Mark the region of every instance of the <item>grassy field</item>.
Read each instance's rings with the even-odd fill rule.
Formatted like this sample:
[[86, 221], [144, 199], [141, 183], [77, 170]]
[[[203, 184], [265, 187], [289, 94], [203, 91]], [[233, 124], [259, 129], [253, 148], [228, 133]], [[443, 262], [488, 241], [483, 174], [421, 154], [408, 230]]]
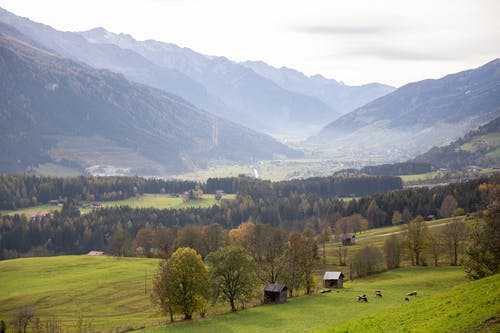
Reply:
[[39, 165], [35, 172], [35, 175], [39, 176], [43, 176], [50, 175], [60, 177], [73, 177], [80, 176], [81, 172], [77, 170], [71, 168], [58, 165], [51, 163], [45, 163]]
[[438, 172], [430, 172], [428, 173], [420, 174], [404, 175], [400, 176], [404, 183], [410, 182], [414, 182], [428, 180], [436, 178], [441, 174]]
[[[346, 247], [347, 253], [347, 266], [339, 266], [338, 247], [339, 242], [334, 239], [326, 244], [326, 265], [321, 265], [321, 270], [317, 272], [318, 276], [323, 270], [338, 270], [343, 271], [346, 276], [349, 276], [349, 258], [353, 258], [359, 250], [366, 246], [373, 246], [383, 250], [384, 243], [386, 238], [394, 234], [402, 235], [403, 229], [402, 225], [397, 226], [390, 226], [381, 228], [371, 229], [361, 233], [356, 234], [356, 244], [351, 246]], [[455, 218], [446, 218], [424, 222], [427, 224], [428, 228], [431, 233], [437, 233], [448, 223], [453, 222]], [[448, 253], [444, 249], [439, 257], [439, 264], [448, 264], [449, 260]], [[401, 266], [410, 265], [404, 249], [401, 260]], [[322, 259], [323, 257], [323, 249], [322, 244], [319, 244], [319, 254]], [[473, 217], [466, 218], [466, 223], [473, 223], [476, 219]], [[466, 217], [455, 217], [458, 219], [463, 219]], [[430, 260], [428, 257], [428, 262], [430, 265]], [[460, 248], [461, 252], [464, 248]]]
[[[102, 202], [102, 207], [108, 207], [129, 206], [133, 208], [148, 208], [152, 207], [162, 209], [176, 208], [178, 209], [194, 207], [198, 207], [205, 208], [220, 204], [215, 199], [214, 194], [204, 194], [202, 200], [195, 200], [184, 202], [182, 197], [171, 197], [165, 194], [145, 194], [124, 200]], [[14, 211], [10, 210], [0, 211], [0, 215], [5, 215], [22, 214], [29, 215], [33, 213], [59, 211], [61, 207], [50, 205], [39, 205], [39, 206], [23, 208]], [[227, 200], [231, 200], [235, 199], [236, 195], [232, 194], [225, 194], [222, 198]], [[84, 214], [90, 212], [91, 210], [83, 207], [80, 211]]]
[[[75, 331], [80, 317], [86, 327], [90, 322], [94, 331], [114, 332], [118, 329], [147, 327], [139, 331], [151, 333], [172, 332], [312, 332], [317, 331], [328, 332], [332, 329], [352, 332], [365, 331], [388, 332], [397, 331], [391, 322], [399, 323], [400, 317], [405, 331], [429, 332], [434, 327], [440, 327], [439, 331], [464, 331], [468, 328], [477, 327], [489, 319], [498, 316], [499, 309], [497, 299], [500, 295], [500, 275], [483, 282], [467, 282], [462, 267], [427, 267], [397, 269], [362, 279], [346, 282], [343, 289], [325, 294], [296, 297], [281, 305], [252, 307], [234, 314], [220, 314], [229, 311], [228, 305], [218, 306], [216, 310], [208, 312], [208, 319], [201, 319], [164, 325], [166, 319], [150, 301], [151, 277], [156, 270], [158, 261], [153, 259], [75, 256], [62, 256], [46, 258], [31, 258], [0, 261], [0, 319], [7, 320], [22, 306], [33, 305], [38, 316], [43, 320], [52, 319], [61, 321], [67, 331]], [[418, 296], [407, 302], [403, 299], [407, 292], [418, 290]], [[356, 295], [368, 294], [369, 303], [357, 303]], [[374, 290], [382, 290], [383, 298], [374, 298]], [[148, 293], [144, 293], [146, 269], [147, 275]], [[453, 323], [456, 318], [467, 319], [459, 324]], [[377, 320], [383, 321], [383, 325], [377, 324]]]
[[464, 144], [460, 147], [460, 149], [471, 152], [475, 152], [482, 148], [486, 146], [491, 147], [500, 147], [500, 133], [492, 133], [488, 134], [475, 137], [471, 141]]
[[[290, 299], [287, 304], [255, 307], [238, 313], [219, 316], [213, 319], [169, 324], [164, 327], [149, 328], [142, 331], [147, 333], [206, 332], [236, 332], [240, 333], [261, 332], [330, 332], [332, 327], [337, 332], [396, 332], [400, 331], [415, 332], [467, 332], [498, 315], [497, 299], [499, 294], [500, 275], [487, 280], [473, 283], [466, 282], [462, 268], [424, 268], [398, 269], [367, 278], [345, 283], [345, 288], [337, 292], [307, 296]], [[368, 294], [369, 303], [360, 303], [356, 301], [356, 295]], [[413, 297], [408, 303], [404, 299], [407, 292], [418, 290], [418, 297]], [[398, 329], [399, 315], [405, 321], [403, 330]], [[382, 290], [383, 298], [374, 298], [374, 290]], [[466, 321], [457, 324], [453, 321], [459, 317], [461, 313]], [[384, 325], [377, 325], [376, 318], [383, 318]], [[365, 318], [370, 318], [370, 325], [365, 324]]]
[[32, 207], [21, 208], [16, 210], [6, 210], [0, 211], [0, 215], [13, 215], [17, 214], [22, 215], [29, 215], [33, 213], [43, 213], [47, 212], [60, 211], [61, 207], [56, 206], [47, 204], [45, 205], [40, 205]]
[[[161, 194], [145, 194], [140, 196], [131, 198], [124, 200], [102, 202], [103, 207], [129, 206], [133, 208], [148, 208], [152, 207], [160, 209], [199, 207], [204, 208], [219, 204], [219, 202], [215, 200], [215, 196], [212, 194], [204, 194], [202, 200], [195, 200], [184, 202], [182, 197], [170, 197], [169, 195]], [[235, 198], [235, 194], [223, 194], [223, 199], [231, 200]]]
[[[313, 158], [304, 158], [302, 159], [274, 160], [260, 161], [254, 165], [259, 174], [259, 178], [267, 180], [278, 181], [299, 178], [304, 178], [318, 176], [330, 176], [335, 172], [345, 167], [345, 165], [335, 159]], [[204, 170], [200, 170], [195, 172], [176, 175], [175, 178], [203, 181], [209, 178], [220, 177], [226, 177], [237, 176], [241, 174], [249, 176], [254, 176], [253, 169], [249, 166], [244, 166], [228, 164], [229, 165], [219, 164], [221, 165], [212, 166]]]
[[91, 323], [94, 329], [115, 331], [115, 328], [136, 327], [160, 322], [163, 318], [151, 304], [149, 291], [145, 295], [145, 269], [148, 275], [147, 287], [151, 289], [151, 275], [157, 270], [158, 260], [152, 259], [76, 256], [62, 256], [43, 258], [30, 258], [0, 261], [0, 318], [6, 321], [22, 306], [33, 305], [37, 315], [44, 320], [51, 319], [60, 320], [66, 329], [74, 332], [76, 323], [80, 317], [87, 323]]
[[498, 300], [500, 296], [500, 274], [481, 280], [462, 284], [433, 294], [418, 296], [403, 306], [383, 310], [374, 315], [363, 316], [318, 332], [323, 333], [368, 332], [490, 332], [500, 332], [500, 304]]

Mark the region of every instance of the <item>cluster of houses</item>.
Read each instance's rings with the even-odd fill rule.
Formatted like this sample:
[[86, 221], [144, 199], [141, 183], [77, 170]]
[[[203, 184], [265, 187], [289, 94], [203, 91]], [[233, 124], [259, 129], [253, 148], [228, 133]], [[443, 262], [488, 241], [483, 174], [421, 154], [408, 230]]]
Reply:
[[31, 221], [38, 221], [42, 220], [42, 218], [47, 216], [51, 216], [52, 215], [48, 212], [35, 212], [30, 214]]
[[[283, 284], [267, 284], [264, 289], [264, 304], [281, 303], [286, 302], [287, 298], [287, 294], [288, 288]], [[324, 273], [323, 280], [323, 286], [326, 288], [343, 288], [343, 284], [344, 274], [339, 271], [328, 271]]]
[[[93, 209], [97, 209], [102, 208], [102, 203], [97, 201], [91, 201], [87, 203], [86, 204], [81, 202], [80, 202], [76, 205], [83, 207], [87, 207]], [[61, 199], [53, 199], [55, 200], [50, 200], [49, 203], [51, 205], [61, 207], [64, 205], [64, 201]]]

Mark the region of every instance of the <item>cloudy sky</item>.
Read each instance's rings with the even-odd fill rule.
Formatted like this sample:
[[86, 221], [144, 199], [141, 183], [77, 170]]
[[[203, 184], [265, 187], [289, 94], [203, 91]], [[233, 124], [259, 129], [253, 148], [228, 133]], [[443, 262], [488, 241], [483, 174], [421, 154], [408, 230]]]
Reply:
[[375, 81], [397, 86], [428, 78], [438, 78], [449, 73], [476, 67], [500, 56], [500, 0], [378, 0], [303, 0], [55, 0], [0, 0], [0, 6], [14, 13], [51, 26], [57, 29], [75, 31], [101, 26], [113, 32], [128, 33], [140, 40], [151, 39], [174, 43], [205, 54], [225, 56], [235, 61], [262, 60], [276, 67], [285, 66], [299, 70], [309, 75], [319, 74], [350, 84], [362, 84]]

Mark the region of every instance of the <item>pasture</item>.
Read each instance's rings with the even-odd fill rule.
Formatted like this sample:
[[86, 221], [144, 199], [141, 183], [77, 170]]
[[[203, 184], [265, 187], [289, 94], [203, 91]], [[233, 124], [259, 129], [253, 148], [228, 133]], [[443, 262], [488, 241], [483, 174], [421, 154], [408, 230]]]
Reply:
[[[193, 200], [185, 202], [182, 197], [172, 197], [167, 194], [145, 194], [123, 200], [109, 201], [102, 202], [102, 207], [111, 207], [128, 206], [132, 208], [146, 208], [169, 209], [181, 209], [194, 207], [205, 208], [211, 207], [214, 205], [219, 205], [219, 201], [215, 200], [215, 195], [211, 194], [204, 194], [201, 200]], [[22, 208], [17, 210], [10, 210], [0, 211], [0, 215], [9, 215], [20, 214], [29, 215], [34, 213], [60, 211], [61, 207], [50, 205], [38, 205], [40, 206]], [[221, 199], [230, 200], [235, 199], [236, 195], [234, 194], [225, 194]], [[81, 213], [84, 214], [92, 210], [88, 208], [81, 208]]]
[[[292, 298], [286, 304], [259, 306], [233, 314], [220, 315], [212, 319], [189, 322], [179, 322], [160, 327], [147, 328], [141, 331], [146, 333], [207, 332], [236, 332], [240, 333], [263, 332], [335, 332], [391, 332], [404, 331], [427, 332], [435, 331], [444, 332], [466, 331], [470, 328], [479, 327], [490, 318], [498, 315], [497, 299], [499, 295], [500, 276], [477, 282], [467, 282], [463, 270], [458, 267], [443, 267], [441, 268], [406, 268], [385, 272], [374, 276], [345, 283], [345, 288], [338, 291], [334, 290], [329, 293]], [[405, 295], [412, 290], [418, 290], [418, 295], [405, 302]], [[357, 302], [356, 297], [361, 294], [367, 294], [368, 303]], [[455, 318], [460, 317], [457, 313], [462, 314], [468, 320], [459, 324], [453, 322]], [[398, 328], [399, 316], [405, 321], [402, 331]], [[383, 298], [375, 297], [374, 290], [381, 290]], [[378, 325], [377, 318], [383, 318], [384, 322], [383, 326]], [[365, 317], [370, 319], [369, 324], [365, 324]], [[464, 305], [466, 310], [460, 310]]]
[[[44, 320], [59, 320], [65, 329], [74, 332], [79, 318], [83, 321], [84, 327], [90, 323], [94, 330], [115, 330], [116, 328], [137, 327], [147, 324], [157, 324], [163, 319], [156, 307], [152, 306], [150, 299], [151, 278], [153, 273], [157, 270], [158, 260], [140, 258], [91, 257], [84, 255], [82, 256], [67, 256], [36, 258], [28, 258], [0, 261], [0, 319], [7, 322], [18, 309], [24, 306], [33, 306], [37, 316]], [[147, 274], [146, 285], [148, 289], [145, 294], [145, 274]]]
[[[325, 245], [326, 259], [326, 264], [320, 266], [324, 270], [342, 270], [349, 277], [349, 258], [353, 258], [357, 252], [366, 246], [378, 247], [382, 252], [386, 238], [394, 234], [403, 237], [404, 225], [396, 225], [372, 229], [356, 234], [356, 244], [354, 245], [343, 247], [343, 251], [346, 251], [347, 266], [339, 266], [339, 249], [340, 241], [334, 238]], [[425, 222], [431, 234], [438, 235], [446, 224], [452, 222], [456, 219], [464, 219], [469, 225], [476, 221], [476, 218], [472, 216], [470, 217], [461, 216], [457, 217], [438, 219]], [[438, 262], [440, 265], [449, 263], [448, 252], [445, 249], [440, 253]], [[403, 267], [411, 264], [407, 257], [406, 249], [403, 245], [401, 260], [401, 266]], [[319, 244], [319, 255], [323, 261], [323, 244]], [[459, 255], [461, 256], [465, 248], [461, 245]], [[428, 264], [431, 260], [427, 254]]]
[[[215, 195], [211, 194], [204, 194], [201, 200], [193, 200], [185, 202], [182, 197], [172, 197], [166, 194], [145, 194], [124, 200], [102, 202], [103, 207], [109, 207], [128, 206], [132, 208], [146, 208], [169, 209], [178, 209], [195, 207], [204, 208], [212, 207], [213, 205], [217, 205], [220, 203], [215, 200]], [[226, 194], [221, 198], [228, 200], [232, 200], [237, 196], [233, 194]]]
[[[327, 293], [292, 298], [285, 304], [250, 307], [237, 313], [230, 314], [228, 305], [218, 305], [209, 311], [206, 319], [200, 319], [196, 313], [194, 321], [165, 324], [166, 319], [150, 301], [151, 279], [157, 268], [158, 259], [73, 256], [30, 258], [0, 261], [0, 319], [7, 320], [22, 306], [33, 305], [37, 315], [43, 320], [58, 320], [68, 331], [75, 331], [79, 319], [86, 328], [90, 323], [92, 330], [104, 332], [145, 327], [140, 331], [145, 333], [178, 332], [312, 332], [319, 330], [325, 332], [338, 327], [355, 327], [355, 332], [365, 330], [364, 319], [384, 318], [387, 328], [394, 313], [403, 318], [422, 321], [424, 315], [433, 320], [432, 313], [439, 310], [455, 318], [461, 315], [474, 318], [468, 321], [467, 327], [475, 327], [493, 316], [498, 315], [499, 275], [482, 284], [467, 282], [462, 267], [435, 267], [404, 268], [386, 272], [362, 279], [346, 282], [343, 289]], [[468, 306], [465, 310], [459, 312], [457, 306], [466, 300], [481, 307]], [[418, 297], [412, 297], [408, 303], [404, 299], [407, 292], [418, 290]], [[368, 303], [356, 302], [356, 296], [367, 293]], [[382, 290], [383, 298], [375, 298], [374, 290]], [[405, 327], [411, 328], [411, 320]], [[316, 285], [322, 284], [318, 277]], [[468, 294], [462, 298], [459, 293]]]

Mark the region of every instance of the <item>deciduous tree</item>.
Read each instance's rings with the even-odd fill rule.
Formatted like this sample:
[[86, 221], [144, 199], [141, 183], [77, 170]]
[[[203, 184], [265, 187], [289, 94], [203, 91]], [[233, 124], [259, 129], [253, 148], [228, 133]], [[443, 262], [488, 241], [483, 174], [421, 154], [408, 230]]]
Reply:
[[387, 268], [389, 269], [398, 268], [400, 264], [401, 250], [401, 242], [400, 238], [397, 234], [393, 234], [386, 238], [384, 244], [384, 250]]
[[409, 252], [412, 265], [420, 265], [423, 253], [428, 241], [428, 229], [426, 224], [422, 216], [418, 216], [412, 220], [408, 223], [407, 228], [405, 235], [405, 241]]
[[479, 223], [472, 229], [470, 243], [466, 252], [467, 255], [464, 261], [465, 269], [469, 278], [474, 279], [479, 279], [487, 276], [496, 274], [500, 272], [500, 211], [500, 199], [497, 194], [497, 200], [489, 206], [484, 218], [484, 223]]
[[11, 320], [11, 322], [15, 327], [19, 333], [25, 333], [27, 332], [27, 328], [29, 324], [35, 317], [35, 312], [33, 307], [31, 306], [25, 306], [21, 308], [14, 314], [14, 315]]
[[369, 205], [366, 212], [366, 216], [369, 222], [370, 227], [374, 228], [379, 227], [384, 225], [384, 220], [386, 219], [387, 213], [381, 209], [380, 209], [375, 200], [372, 200]]
[[467, 238], [468, 228], [466, 223], [463, 218], [456, 218], [452, 221], [443, 226], [442, 231], [442, 236], [445, 244], [448, 251], [449, 256], [451, 265], [458, 265], [458, 258], [460, 250]]
[[359, 250], [354, 257], [353, 267], [358, 277], [363, 277], [380, 271], [382, 267], [382, 255], [381, 251], [377, 248], [372, 246], [366, 246]]
[[191, 319], [194, 312], [202, 310], [205, 306], [208, 298], [209, 282], [208, 272], [198, 253], [193, 248], [178, 248], [167, 261], [161, 266], [160, 270], [155, 277], [153, 293], [154, 297], [163, 308], [165, 310], [183, 314], [185, 320]]
[[237, 302], [244, 302], [252, 298], [257, 284], [254, 267], [255, 263], [245, 252], [242, 247], [229, 246], [210, 253], [206, 259], [210, 269], [210, 278], [216, 299], [220, 298], [229, 302], [233, 313], [237, 311]]
[[392, 225], [398, 225], [402, 223], [403, 223], [403, 219], [402, 214], [398, 211], [397, 210], [393, 212], [392, 221]]
[[446, 218], [452, 216], [453, 212], [457, 209], [458, 205], [457, 201], [453, 195], [447, 195], [443, 200], [443, 201], [439, 210], [439, 216], [443, 218]]

